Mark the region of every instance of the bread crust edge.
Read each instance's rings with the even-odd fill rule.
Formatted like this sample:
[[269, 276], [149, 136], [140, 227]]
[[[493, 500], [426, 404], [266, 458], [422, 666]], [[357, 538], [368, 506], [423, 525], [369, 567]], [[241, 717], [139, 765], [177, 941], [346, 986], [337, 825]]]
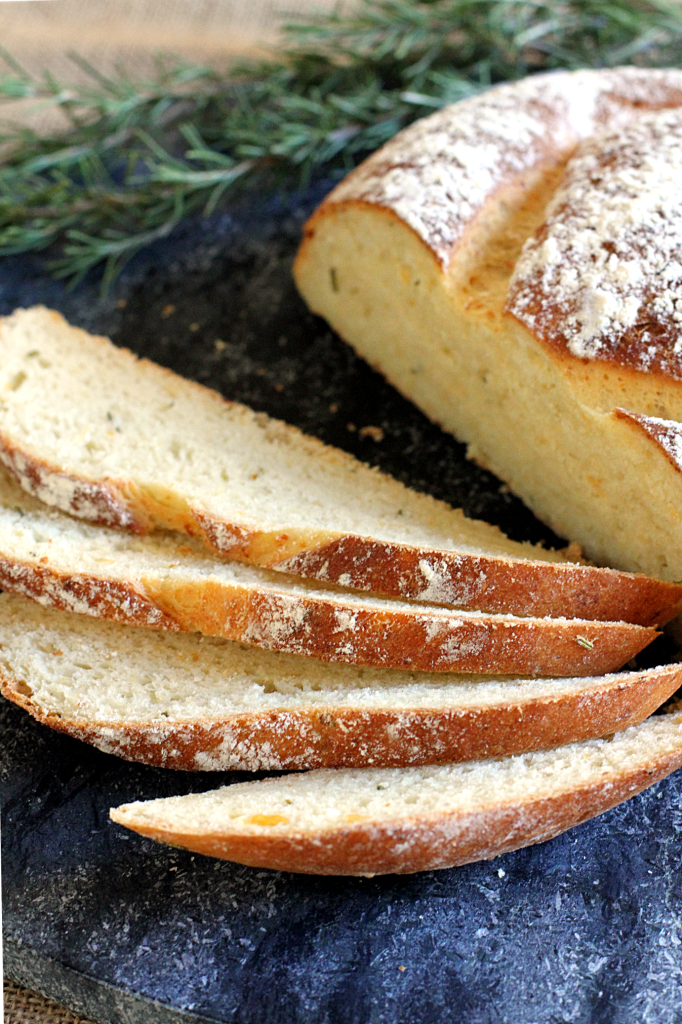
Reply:
[[[529, 616], [544, 616], [630, 622], [645, 626], [661, 625], [675, 617], [682, 606], [682, 586], [640, 575], [566, 562], [548, 562], [511, 556], [477, 555], [381, 540], [374, 537], [309, 529], [262, 530], [253, 524], [232, 522], [210, 515], [181, 494], [143, 489], [131, 479], [94, 480], [65, 471], [0, 433], [0, 460], [26, 491], [45, 503], [98, 525], [118, 528], [141, 535], [157, 527], [177, 530], [199, 539], [215, 554], [310, 579], [335, 583], [386, 596], [429, 603], [429, 581], [424, 574], [424, 565], [439, 578], [437, 605]], [[120, 350], [132, 359], [222, 405], [252, 411], [195, 382], [188, 381], [126, 350]], [[321, 452], [343, 454], [277, 420], [272, 422]], [[420, 237], [389, 208], [378, 207], [416, 236]], [[351, 200], [342, 205], [361, 205], [376, 211], [375, 204]], [[91, 340], [109, 347], [108, 339], [95, 337]], [[324, 204], [309, 222], [324, 214]], [[67, 324], [59, 314], [53, 314], [61, 324]]]
[[484, 615], [458, 619], [457, 613], [441, 609], [375, 609], [323, 598], [310, 598], [273, 589], [232, 586], [207, 579], [200, 583], [142, 578], [123, 582], [81, 573], [64, 573], [50, 567], [0, 557], [0, 586], [44, 604], [129, 624], [200, 633], [328, 661], [424, 671], [551, 676], [589, 676], [617, 670], [659, 635], [653, 629], [624, 622], [542, 619], [507, 619]]
[[671, 665], [613, 679], [608, 685], [597, 679], [578, 693], [526, 699], [464, 709], [434, 708], [358, 709], [342, 705], [236, 713], [219, 720], [156, 721], [140, 725], [117, 722], [89, 723], [43, 711], [31, 697], [22, 692], [22, 682], [0, 672], [0, 692], [42, 724], [129, 761], [176, 770], [207, 771], [307, 770], [321, 768], [407, 767], [453, 763], [528, 752], [616, 733], [643, 721], [682, 685], [682, 665]]
[[125, 807], [110, 810], [112, 820], [146, 837], [198, 853], [256, 867], [309, 874], [346, 875], [402, 874], [454, 867], [481, 860], [494, 858], [517, 849], [546, 841], [612, 808], [661, 780], [682, 765], [682, 743], [679, 749], [654, 759], [647, 765], [625, 773], [606, 783], [598, 781], [548, 797], [527, 800], [520, 803], [504, 803], [471, 813], [455, 813], [367, 823], [361, 822], [334, 830], [278, 836], [176, 833], [131, 822]]

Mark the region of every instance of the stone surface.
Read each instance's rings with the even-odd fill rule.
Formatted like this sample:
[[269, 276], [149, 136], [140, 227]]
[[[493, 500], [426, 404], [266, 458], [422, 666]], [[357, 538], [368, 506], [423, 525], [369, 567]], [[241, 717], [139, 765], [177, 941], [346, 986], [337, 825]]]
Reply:
[[[361, 879], [312, 878], [244, 868], [159, 846], [108, 822], [108, 808], [126, 801], [207, 789], [244, 776], [174, 773], [128, 764], [41, 727], [15, 706], [0, 701], [0, 780], [5, 968], [11, 976], [106, 1024], [168, 1024], [204, 1020], [250, 1024], [541, 1024], [667, 1024], [682, 1020], [682, 774], [672, 778], [620, 808], [547, 844], [466, 868], [399, 878]], [[42, 256], [0, 262], [0, 312], [40, 300], [62, 310], [70, 319], [240, 400], [276, 415], [506, 529], [514, 538], [552, 541], [551, 534], [491, 476], [465, 461], [463, 448], [438, 430], [358, 359], [298, 300], [288, 272], [305, 213], [322, 195], [322, 187], [302, 201], [238, 208], [209, 222], [190, 225], [166, 244], [139, 256], [111, 296], [100, 298], [93, 280], [71, 294], [47, 278]], [[662, 640], [648, 661], [665, 660], [676, 652]]]

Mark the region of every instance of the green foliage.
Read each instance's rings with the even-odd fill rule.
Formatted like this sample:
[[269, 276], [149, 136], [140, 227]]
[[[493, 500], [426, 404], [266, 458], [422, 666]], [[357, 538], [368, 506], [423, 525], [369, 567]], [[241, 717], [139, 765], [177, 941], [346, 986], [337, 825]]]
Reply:
[[0, 136], [0, 255], [42, 249], [58, 242], [61, 256], [52, 263], [55, 274], [77, 282], [91, 267], [104, 262], [104, 288], [139, 248], [169, 233], [189, 212], [212, 212], [234, 187], [269, 187], [278, 182], [295, 188], [315, 174], [340, 174], [416, 118], [497, 82], [548, 69], [633, 63], [649, 66], [682, 65], [682, 5], [674, 0], [544, 0], [368, 0], [352, 15], [333, 14], [286, 26], [284, 47], [269, 61], [239, 64], [225, 78], [210, 69], [159, 61], [152, 81], [135, 81], [121, 74], [108, 79], [74, 55], [73, 59], [89, 74], [88, 86], [69, 87], [47, 76], [36, 82], [4, 53], [9, 72], [0, 82], [0, 99], [34, 101], [61, 109], [71, 126], [65, 131], [45, 135], [11, 125]]

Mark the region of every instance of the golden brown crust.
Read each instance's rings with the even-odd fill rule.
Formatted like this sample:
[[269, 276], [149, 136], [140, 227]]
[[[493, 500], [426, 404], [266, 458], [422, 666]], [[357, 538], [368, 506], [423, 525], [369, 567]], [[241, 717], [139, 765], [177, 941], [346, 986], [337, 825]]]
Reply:
[[0, 692], [45, 725], [128, 760], [171, 769], [192, 770], [295, 770], [348, 767], [403, 767], [452, 763], [544, 749], [566, 743], [604, 736], [640, 723], [682, 686], [682, 665], [673, 665], [617, 678], [608, 688], [598, 681], [581, 692], [460, 710], [441, 708], [356, 709], [344, 706], [226, 715], [222, 720], [157, 721], [138, 725], [117, 722], [89, 723], [44, 712], [22, 689], [22, 683], [0, 675]]
[[154, 601], [149, 599], [140, 586], [134, 582], [129, 583], [77, 573], [63, 573], [49, 566], [22, 562], [0, 555], [0, 589], [23, 595], [41, 604], [46, 604], [64, 610], [86, 614], [126, 624], [176, 631], [182, 628], [176, 619], [164, 612]]
[[[149, 519], [127, 501], [121, 491], [121, 485], [113, 481], [94, 481], [67, 473], [34, 456], [14, 443], [4, 435], [0, 434], [0, 460], [27, 493], [78, 517], [103, 526], [116, 527], [140, 534], [148, 533], [151, 527]], [[59, 503], [52, 500], [56, 491], [69, 496], [67, 501]]]
[[397, 608], [379, 610], [359, 603], [351, 606], [323, 598], [252, 589], [248, 593], [208, 580], [199, 585], [168, 580], [161, 586], [146, 580], [143, 589], [159, 606], [186, 629], [246, 642], [269, 649], [312, 656], [321, 660], [439, 672], [468, 672], [549, 676], [587, 676], [617, 670], [658, 635], [649, 628], [629, 624], [547, 619], [504, 619], [483, 614], [467, 617], [444, 611], [423, 612]]
[[678, 108], [649, 117], [641, 117], [585, 141], [567, 167], [565, 178], [546, 212], [545, 220], [528, 241], [515, 268], [510, 285], [507, 308], [547, 347], [610, 368], [628, 367], [648, 376], [652, 392], [658, 378], [682, 381], [682, 354], [679, 348], [679, 239], [681, 220], [679, 202], [673, 198], [680, 174], [675, 162], [682, 137], [682, 114]]
[[677, 473], [682, 472], [682, 424], [672, 421], [633, 413], [621, 408], [617, 408], [612, 411], [614, 417], [646, 437], [650, 441], [654, 442]]
[[292, 530], [275, 534], [215, 519], [199, 509], [177, 500], [163, 503], [126, 480], [95, 482], [61, 472], [0, 436], [0, 458], [26, 491], [45, 501], [56, 481], [72, 495], [70, 511], [97, 524], [122, 528], [138, 534], [147, 533], [154, 526], [175, 529], [198, 538], [217, 554], [306, 578], [330, 582], [391, 597], [497, 613], [630, 622], [646, 626], [663, 625], [678, 614], [682, 603], [682, 586], [643, 576], [590, 566], [461, 553], [414, 547], [350, 534], [337, 536], [319, 531]]
[[483, 614], [467, 617], [443, 610], [423, 611], [406, 607], [380, 609], [319, 596], [223, 583], [210, 579], [188, 582], [155, 578], [125, 582], [83, 574], [63, 574], [50, 566], [5, 559], [0, 560], [0, 586], [38, 601], [68, 610], [132, 624], [187, 631], [249, 643], [269, 649], [309, 656], [324, 661], [441, 672], [464, 672], [550, 676], [588, 676], [617, 670], [657, 636], [653, 629], [625, 623], [543, 619], [506, 619]]
[[401, 545], [381, 544], [371, 539], [349, 535], [268, 566], [308, 578], [343, 580], [345, 585], [362, 591], [497, 613], [633, 622], [642, 625], [662, 625], [679, 614], [682, 595], [680, 586], [639, 575], [575, 564], [512, 559], [445, 552], [434, 553]]
[[132, 825], [115, 809], [110, 812], [112, 819], [150, 838], [202, 854], [234, 861], [255, 867], [314, 874], [356, 875], [407, 873], [451, 867], [486, 859], [547, 840], [614, 807], [664, 778], [682, 765], [682, 744], [679, 750], [656, 757], [645, 767], [623, 772], [614, 780], [591, 783], [551, 797], [528, 799], [522, 803], [500, 804], [479, 812], [445, 814], [408, 820], [360, 823], [325, 832], [288, 835], [202, 835], [167, 832], [137, 823]]

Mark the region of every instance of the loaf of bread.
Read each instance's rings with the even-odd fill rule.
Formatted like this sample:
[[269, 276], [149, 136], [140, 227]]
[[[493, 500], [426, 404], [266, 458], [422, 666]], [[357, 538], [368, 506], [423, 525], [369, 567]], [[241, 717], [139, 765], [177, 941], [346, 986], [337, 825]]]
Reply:
[[618, 669], [655, 638], [655, 629], [638, 625], [573, 619], [518, 617], [448, 609], [357, 594], [249, 565], [211, 558], [199, 541], [179, 535], [160, 533], [139, 537], [89, 524], [47, 509], [5, 476], [0, 477], [0, 588], [25, 595], [41, 603], [89, 615], [169, 630], [193, 631], [329, 661], [440, 672], [463, 672], [549, 676], [591, 675]]
[[432, 115], [407, 129], [366, 161], [330, 194], [308, 224], [294, 273], [303, 296], [356, 350], [438, 423], [469, 444], [471, 456], [503, 478], [539, 516], [598, 562], [671, 580], [682, 579], [682, 159], [682, 71], [618, 70], [559, 72], [501, 86]]
[[224, 787], [206, 793], [131, 803], [110, 811], [113, 820], [145, 836], [204, 854], [259, 867], [307, 873], [354, 875], [413, 872], [453, 866], [495, 856], [545, 840], [612, 807], [657, 782], [682, 765], [682, 711], [657, 716], [610, 739], [590, 740], [546, 751], [458, 765], [395, 769], [322, 770]]
[[452, 675], [442, 676], [329, 664], [227, 641], [116, 624], [41, 607], [17, 595], [0, 594], [0, 691], [44, 724], [124, 758], [167, 768], [198, 770], [309, 769], [323, 767], [404, 766], [453, 762], [545, 748], [561, 743], [614, 733], [642, 721], [682, 686], [682, 665], [584, 679], [527, 679]]
[[36, 307], [0, 321], [0, 457], [26, 490], [48, 504], [85, 519], [142, 533], [157, 525], [198, 536], [217, 553], [293, 574], [388, 596], [485, 611], [659, 623], [671, 617], [680, 604], [682, 588], [664, 590], [651, 581], [565, 562], [559, 553], [508, 540], [500, 531], [413, 490], [287, 425], [222, 399], [219, 395], [69, 325], [58, 314]]

